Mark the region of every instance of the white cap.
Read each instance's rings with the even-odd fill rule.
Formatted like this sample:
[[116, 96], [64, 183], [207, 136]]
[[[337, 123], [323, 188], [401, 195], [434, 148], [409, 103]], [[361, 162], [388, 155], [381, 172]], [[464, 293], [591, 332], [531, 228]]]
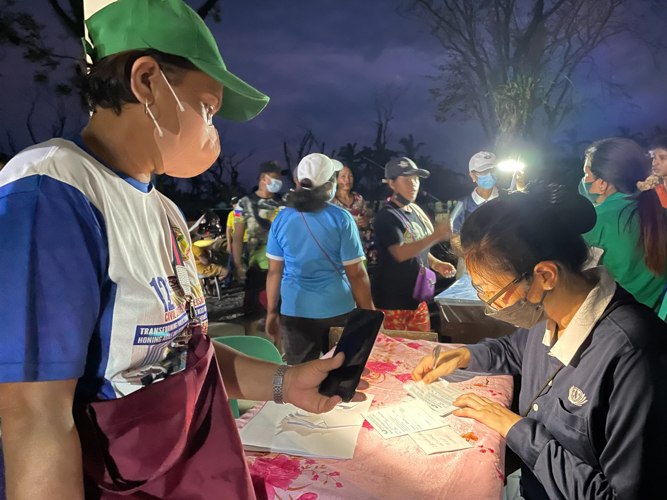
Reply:
[[330, 160], [334, 163], [335, 169], [336, 172], [341, 171], [345, 166], [339, 160], [331, 158], [333, 159]]
[[497, 166], [496, 155], [490, 152], [478, 152], [470, 158], [469, 167], [470, 172], [476, 171], [477, 172], [481, 172]]
[[327, 182], [333, 177], [334, 173], [340, 171], [343, 167], [342, 163], [333, 160], [323, 154], [317, 153], [313, 153], [304, 157], [297, 166], [297, 179], [301, 182], [306, 179], [310, 179], [313, 188], [321, 186]]

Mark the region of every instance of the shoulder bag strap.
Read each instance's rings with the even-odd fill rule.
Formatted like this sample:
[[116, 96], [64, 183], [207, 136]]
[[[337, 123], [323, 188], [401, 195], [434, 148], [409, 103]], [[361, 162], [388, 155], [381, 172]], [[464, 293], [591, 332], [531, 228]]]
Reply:
[[[414, 243], [417, 241], [411, 227], [410, 223], [407, 219], [401, 212], [401, 210], [398, 210], [391, 206], [388, 206], [389, 209], [396, 213], [405, 225], [412, 237]], [[417, 258], [421, 267], [424, 268], [424, 265], [420, 254], [418, 253]]]
[[352, 291], [351, 285], [329, 256], [319, 243], [312, 232], [304, 216], [303, 212], [300, 212], [301, 216], [311, 236], [315, 242], [318, 247], [341, 277], [351, 291]]

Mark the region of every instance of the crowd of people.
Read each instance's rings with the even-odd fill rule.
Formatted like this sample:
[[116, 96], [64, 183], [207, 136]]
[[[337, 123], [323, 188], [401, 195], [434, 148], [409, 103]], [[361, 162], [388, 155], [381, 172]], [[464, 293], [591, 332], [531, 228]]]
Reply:
[[[343, 354], [327, 359], [329, 327], [341, 325], [354, 308], [383, 310], [385, 329], [430, 331], [427, 303], [433, 299], [436, 276], [453, 277], [456, 267], [433, 256], [433, 245], [452, 239], [488, 315], [518, 327], [514, 334], [426, 357], [413, 369], [413, 379], [429, 383], [457, 369], [523, 376], [517, 412], [472, 393], [456, 399], [456, 416], [474, 419], [499, 433], [521, 460], [521, 467], [506, 488], [507, 498], [632, 499], [662, 497], [660, 441], [667, 436], [667, 326], [664, 321], [667, 280], [667, 219], [663, 204], [667, 174], [667, 141], [657, 141], [649, 154], [631, 140], [612, 138], [594, 143], [586, 153], [579, 192], [538, 182], [509, 193], [497, 188], [496, 156], [486, 151], [472, 156], [469, 173], [477, 185], [448, 223], [435, 224], [415, 202], [425, 171], [409, 158], [395, 158], [384, 166], [390, 198], [373, 219], [378, 268], [371, 283], [366, 269], [363, 234], [371, 224], [362, 198], [353, 191], [353, 171], [321, 153], [304, 156], [293, 174], [297, 187], [282, 197], [281, 166], [273, 161], [260, 164], [257, 191], [238, 200], [224, 230], [219, 220], [194, 242], [180, 209], [150, 183], [154, 173], [189, 179], [207, 170], [221, 153], [213, 114], [235, 121], [252, 120], [270, 99], [228, 71], [207, 25], [181, 0], [144, 1], [138, 17], [136, 0], [117, 0], [87, 19], [89, 67], [78, 83], [90, 120], [79, 136], [40, 143], [17, 154], [0, 172], [0, 274], [7, 285], [0, 288], [0, 397], [1, 461], [7, 500], [152, 498], [162, 500], [229, 498], [253, 500], [265, 485], [250, 475], [228, 398], [289, 403], [314, 414], [332, 410], [342, 399], [319, 394], [319, 384], [345, 360]], [[266, 333], [284, 348], [287, 364], [270, 363], [243, 354], [210, 338], [201, 276], [226, 280], [232, 276], [245, 284], [244, 316], [249, 334], [266, 314]], [[207, 253], [221, 231], [227, 234], [229, 269], [211, 262]], [[363, 401], [368, 384], [363, 378], [352, 401]]]

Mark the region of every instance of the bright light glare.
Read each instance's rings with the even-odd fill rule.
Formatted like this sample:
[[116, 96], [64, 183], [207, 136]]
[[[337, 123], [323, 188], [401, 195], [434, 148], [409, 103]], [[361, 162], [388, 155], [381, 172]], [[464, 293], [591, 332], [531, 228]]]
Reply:
[[506, 160], [498, 164], [498, 168], [504, 171], [513, 171], [524, 170], [525, 166], [522, 162], [514, 160]]

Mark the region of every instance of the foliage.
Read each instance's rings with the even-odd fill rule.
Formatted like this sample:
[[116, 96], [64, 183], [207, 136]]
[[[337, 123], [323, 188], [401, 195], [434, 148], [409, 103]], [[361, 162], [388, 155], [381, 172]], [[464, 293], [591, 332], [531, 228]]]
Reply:
[[[456, 116], [467, 119], [473, 118], [479, 122], [488, 139], [496, 141], [502, 134], [509, 135], [549, 138], [580, 105], [573, 79], [582, 74], [583, 66], [595, 70], [592, 54], [597, 48], [622, 34], [628, 34], [642, 41], [652, 52], [661, 46], [661, 41], [648, 39], [639, 27], [650, 7], [664, 13], [665, 4], [660, 0], [407, 0], [400, 12], [423, 21], [442, 46], [444, 62], [439, 66], [439, 75], [431, 77], [436, 85], [431, 92], [437, 104], [437, 119], [444, 121]], [[600, 80], [609, 90], [621, 90], [614, 82]], [[588, 73], [599, 78], [595, 71]]]

